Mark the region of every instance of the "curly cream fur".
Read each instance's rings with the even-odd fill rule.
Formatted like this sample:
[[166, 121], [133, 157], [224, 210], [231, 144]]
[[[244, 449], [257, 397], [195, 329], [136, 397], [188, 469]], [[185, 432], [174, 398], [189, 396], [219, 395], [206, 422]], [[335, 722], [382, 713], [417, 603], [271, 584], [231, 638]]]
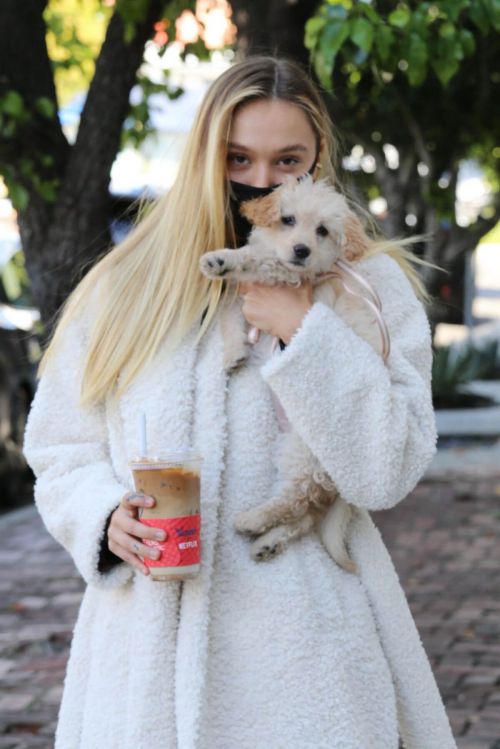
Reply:
[[[344, 198], [325, 179], [315, 182], [309, 176], [299, 181], [291, 177], [269, 195], [246, 202], [241, 211], [254, 225], [247, 244], [237, 250], [225, 249], [205, 253], [200, 260], [200, 269], [209, 278], [224, 277], [235, 281], [298, 284], [304, 279], [315, 280], [318, 274], [330, 271], [337, 260], [360, 261], [370, 247], [370, 240], [364, 232], [360, 221], [350, 210]], [[255, 560], [267, 559], [280, 552], [292, 538], [298, 538], [316, 527], [324, 544], [335, 561], [348, 572], [358, 572], [347, 551], [348, 525], [355, 508], [340, 497], [334, 483], [302, 440], [293, 431], [281, 435], [283, 442], [278, 460], [279, 490], [271, 500], [239, 515], [234, 523], [238, 532], [255, 537], [251, 551]], [[247, 325], [241, 310], [241, 300], [237, 299], [222, 310], [221, 324], [224, 340], [226, 369], [233, 369], [242, 364], [248, 356]], [[375, 346], [373, 319], [350, 300], [345, 299], [338, 281], [330, 280], [315, 288], [315, 300], [324, 301], [346, 316], [353, 328]]]

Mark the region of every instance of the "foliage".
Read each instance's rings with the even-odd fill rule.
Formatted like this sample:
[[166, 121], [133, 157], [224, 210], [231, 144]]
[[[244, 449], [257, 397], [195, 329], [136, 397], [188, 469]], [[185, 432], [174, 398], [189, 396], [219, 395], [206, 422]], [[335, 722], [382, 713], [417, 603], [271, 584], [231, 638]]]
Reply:
[[400, 70], [412, 86], [419, 86], [425, 81], [430, 67], [444, 87], [456, 75], [461, 63], [473, 54], [477, 43], [472, 28], [484, 36], [493, 31], [500, 32], [500, 2], [496, 0], [437, 0], [433, 2], [401, 2], [396, 5], [379, 2], [355, 2], [351, 0], [328, 0], [320, 5], [319, 11], [307, 22], [305, 44], [312, 51], [316, 71], [325, 88], [331, 88], [331, 70], [337, 64], [344, 64], [348, 68], [351, 82], [356, 85], [367, 72], [379, 79], [382, 85], [389, 83]]
[[30, 135], [43, 120], [51, 120], [56, 116], [54, 104], [49, 98], [39, 97], [30, 103], [22, 97], [18, 91], [8, 90], [0, 98], [0, 130], [2, 134], [0, 149], [0, 169], [7, 185], [12, 203], [17, 210], [24, 210], [28, 202], [28, 191], [24, 184], [31, 184], [36, 192], [47, 202], [54, 202], [59, 182], [48, 173], [52, 164], [52, 156], [34, 148], [27, 148], [17, 162], [17, 170], [13, 169], [9, 162], [8, 151], [20, 133], [25, 135], [24, 140], [30, 143]]
[[184, 90], [180, 87], [170, 87], [168, 81], [168, 77], [161, 83], [155, 83], [150, 80], [143, 74], [139, 73], [137, 82], [141, 89], [140, 102], [131, 104], [129, 114], [124, 124], [122, 135], [122, 148], [126, 145], [131, 145], [136, 148], [144, 141], [146, 137], [154, 135], [155, 131], [151, 124], [151, 105], [148, 98], [153, 94], [160, 93], [166, 95], [171, 99], [175, 99], [182, 95]]
[[12, 256], [7, 263], [0, 269], [0, 279], [7, 298], [10, 303], [19, 306], [33, 306], [33, 301], [31, 296], [29, 278], [26, 270], [24, 254], [20, 248]]
[[[36, 193], [46, 204], [56, 203], [60, 181], [53, 154], [38, 136], [46, 130], [47, 121], [58, 118], [57, 106], [66, 104], [77, 95], [88, 90], [95, 71], [95, 65], [113, 13], [118, 12], [123, 20], [125, 41], [130, 42], [134, 37], [136, 24], [142, 21], [148, 8], [148, 0], [117, 0], [115, 9], [113, 0], [50, 0], [42, 16], [46, 25], [46, 42], [56, 88], [57, 102], [45, 96], [30, 99], [17, 89], [0, 90], [0, 130], [3, 136], [0, 145], [0, 172], [4, 178], [13, 205], [20, 213], [26, 210], [31, 194]], [[155, 84], [139, 71], [137, 83], [143, 90], [139, 102], [131, 106], [122, 134], [122, 146], [129, 142], [136, 147], [153, 131], [150, 123], [148, 99], [152, 93], [162, 92], [172, 98], [180, 96], [183, 89], [169, 86], [167, 70], [163, 82]], [[194, 2], [173, 1], [166, 4], [161, 23], [163, 28], [175, 29], [175, 18], [186, 8], [194, 7]]]
[[482, 238], [481, 242], [483, 243], [500, 244], [500, 222], [495, 225], [495, 227]]
[[[351, 147], [358, 143], [364, 155], [369, 155], [373, 163], [360, 169], [356, 178], [357, 187], [368, 200], [383, 195], [394, 218], [399, 211], [398, 223], [389, 227], [397, 234], [404, 230], [407, 214], [414, 214], [411, 225], [414, 233], [433, 233], [440, 227], [456, 227], [456, 188], [459, 166], [466, 159], [473, 159], [480, 165], [494, 194], [500, 183], [500, 150], [498, 143], [500, 118], [500, 0], [438, 0], [423, 2], [404, 0], [396, 4], [381, 0], [323, 0], [306, 26], [305, 41], [315, 70], [323, 86], [333, 93], [333, 112]], [[479, 215], [492, 221], [499, 212], [497, 205], [482, 206]], [[396, 149], [396, 163], [391, 163], [387, 155], [387, 145]], [[480, 234], [469, 245], [461, 250], [472, 249]], [[429, 257], [439, 262], [439, 253]]]
[[95, 62], [100, 50], [113, 9], [99, 0], [50, 0], [44, 14], [44, 18], [47, 28], [47, 47], [54, 71], [55, 82], [59, 103], [64, 105], [80, 92], [87, 89], [95, 69]]
[[433, 399], [435, 407], [461, 407], [490, 404], [491, 400], [482, 396], [464, 393], [460, 387], [474, 380], [483, 379], [500, 379], [500, 343], [496, 340], [492, 340], [481, 346], [468, 343], [462, 347], [450, 346], [437, 347], [434, 351], [432, 374], [432, 385]]

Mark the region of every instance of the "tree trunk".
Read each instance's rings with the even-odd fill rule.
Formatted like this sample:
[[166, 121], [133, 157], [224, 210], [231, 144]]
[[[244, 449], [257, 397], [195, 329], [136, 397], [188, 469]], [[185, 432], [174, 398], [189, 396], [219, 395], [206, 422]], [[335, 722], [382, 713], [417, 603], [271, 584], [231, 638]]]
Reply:
[[[165, 3], [161, 0], [149, 0], [145, 17], [137, 26], [132, 42], [125, 42], [122, 18], [117, 10], [110, 21], [84, 108], [76, 141], [72, 148], [66, 143], [58, 120], [51, 121], [52, 137], [62, 155], [55, 162], [54, 170], [59, 181], [57, 201], [52, 204], [43, 201], [32, 184], [26, 185], [30, 195], [29, 205], [19, 215], [20, 233], [35, 300], [49, 333], [61, 304], [88, 269], [110, 246], [109, 220], [110, 216], [109, 184], [111, 167], [119, 149], [121, 131], [129, 106], [129, 94], [142, 60], [145, 41], [151, 36], [155, 21], [161, 16]], [[45, 30], [42, 16], [46, 0], [28, 0], [20, 5], [14, 0], [3, 0], [0, 39], [15, 39], [16, 59], [9, 64], [10, 86], [24, 94], [31, 85], [30, 97], [46, 96], [56, 101], [45, 42]], [[31, 78], [25, 75], [28, 62], [36, 73]], [[21, 8], [26, 15], [24, 22], [20, 21]]]
[[314, 12], [317, 3], [306, 0], [233, 0], [231, 4], [233, 9], [234, 20], [238, 28], [237, 50], [240, 57], [256, 54], [269, 54], [291, 58], [307, 67], [309, 63], [309, 54], [304, 45], [304, 27], [307, 20]]

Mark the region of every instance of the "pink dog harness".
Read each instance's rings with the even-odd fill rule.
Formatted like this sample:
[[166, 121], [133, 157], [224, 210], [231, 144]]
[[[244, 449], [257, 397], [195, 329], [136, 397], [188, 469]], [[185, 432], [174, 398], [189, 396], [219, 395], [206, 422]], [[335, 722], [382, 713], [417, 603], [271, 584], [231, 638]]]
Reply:
[[[374, 315], [381, 334], [382, 342], [382, 357], [385, 364], [390, 354], [390, 336], [385, 322], [382, 315], [382, 306], [379, 296], [369, 282], [344, 261], [339, 259], [335, 264], [337, 269], [320, 274], [313, 280], [313, 286], [333, 277], [339, 278], [344, 288], [347, 293], [360, 299], [370, 308]], [[280, 430], [285, 433], [291, 431], [291, 425], [279, 400], [271, 388], [271, 394]], [[260, 332], [259, 328], [253, 327], [248, 332], [248, 341], [254, 345], [258, 340]], [[365, 293], [361, 293], [352, 288], [348, 281], [356, 281], [362, 286]], [[270, 353], [274, 353], [279, 341], [275, 336]]]

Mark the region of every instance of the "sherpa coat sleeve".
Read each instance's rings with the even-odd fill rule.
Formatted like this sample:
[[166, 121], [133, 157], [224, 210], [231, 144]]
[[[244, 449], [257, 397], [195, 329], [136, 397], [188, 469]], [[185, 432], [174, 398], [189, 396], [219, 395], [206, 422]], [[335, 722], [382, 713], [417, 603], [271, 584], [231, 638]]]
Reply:
[[260, 369], [260, 373], [278, 397], [292, 426], [311, 450], [333, 481], [346, 502], [370, 511], [390, 508], [404, 498], [421, 478], [435, 453], [437, 437], [431, 393], [431, 374], [432, 356], [430, 328], [425, 312], [404, 272], [393, 258], [383, 253], [364, 261], [358, 268], [377, 290], [381, 300], [383, 314], [391, 339], [391, 352], [386, 365], [378, 353], [347, 324], [332, 308], [321, 302], [314, 302], [284, 350], [275, 354]]
[[76, 566], [86, 583], [105, 588], [116, 587], [126, 582], [132, 573], [132, 567], [124, 562], [114, 564], [109, 552], [105, 553], [104, 535], [109, 517], [129, 488], [118, 481], [113, 469], [108, 448], [108, 436], [104, 402], [85, 409], [78, 406], [88, 325], [87, 314], [71, 320], [53, 357], [48, 363], [40, 379], [28, 417], [24, 439], [24, 452], [36, 478], [34, 493], [36, 505], [48, 531], [71, 555]]

